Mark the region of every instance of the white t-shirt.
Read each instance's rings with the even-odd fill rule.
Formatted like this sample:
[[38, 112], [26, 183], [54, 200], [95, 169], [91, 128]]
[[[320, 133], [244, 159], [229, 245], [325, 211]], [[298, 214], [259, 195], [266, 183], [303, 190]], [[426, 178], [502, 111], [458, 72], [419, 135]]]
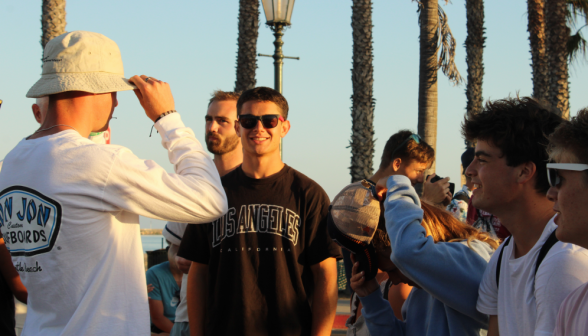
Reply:
[[500, 251], [500, 247], [491, 258], [480, 285], [477, 307], [478, 311], [486, 314], [498, 316], [499, 332], [500, 336], [526, 336], [553, 335], [557, 313], [561, 303], [569, 293], [588, 280], [588, 251], [573, 244], [558, 242], [550, 249], [535, 275], [535, 265], [540, 250], [544, 243], [557, 227], [552, 218], [546, 226], [536, 245], [524, 256], [514, 259], [514, 241], [510, 242], [504, 249], [501, 265], [499, 288], [496, 283], [496, 267]]
[[554, 336], [563, 336], [565, 335], [572, 336], [588, 335], [588, 282], [575, 290], [565, 299], [560, 308], [554, 333]]
[[208, 223], [222, 215], [227, 210], [226, 197], [215, 166], [190, 129], [184, 126], [178, 113], [163, 118], [155, 125], [177, 174], [169, 174], [153, 161], [138, 159], [129, 149], [115, 145], [98, 145], [71, 129], [33, 140], [22, 140], [5, 158], [0, 175], [0, 227], [16, 268], [28, 292], [28, 311], [22, 335], [76, 335], [150, 335], [149, 314], [142, 248], [139, 229], [139, 215], [164, 220], [189, 223]]

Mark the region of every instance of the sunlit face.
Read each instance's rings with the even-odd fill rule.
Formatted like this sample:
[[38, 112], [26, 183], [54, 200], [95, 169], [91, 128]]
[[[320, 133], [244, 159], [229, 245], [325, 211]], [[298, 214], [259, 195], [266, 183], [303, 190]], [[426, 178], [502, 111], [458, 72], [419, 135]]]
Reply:
[[[278, 121], [278, 125], [273, 128], [264, 128], [261, 121], [258, 121], [256, 126], [251, 129], [247, 129], [240, 126], [238, 122], [236, 124], [236, 129], [241, 139], [243, 150], [245, 155], [259, 156], [275, 155], [279, 155], [279, 149], [280, 141], [288, 132], [291, 124], [287, 121]], [[257, 116], [268, 115], [281, 115], [281, 109], [273, 102], [248, 101], [242, 105], [241, 115], [245, 115], [249, 114]]]
[[404, 275], [396, 266], [390, 259], [391, 250], [388, 246], [384, 251], [377, 251], [378, 263], [378, 268], [382, 271], [387, 273], [390, 279], [394, 285], [399, 285], [397, 284], [403, 283], [420, 288], [416, 283]]
[[206, 122], [205, 127], [205, 140], [209, 151], [214, 154], [221, 155], [231, 152], [237, 148], [240, 142], [240, 139], [235, 130], [235, 126], [237, 113], [236, 100], [228, 100], [224, 101], [215, 101], [210, 104], [205, 118]]
[[[397, 174], [407, 176], [410, 180], [413, 186], [419, 183], [423, 183], [425, 170], [428, 168], [428, 164], [425, 162], [420, 162], [416, 160], [412, 159], [410, 160], [406, 160], [400, 161], [400, 164], [394, 174]], [[392, 164], [395, 165], [394, 161]]]
[[486, 141], [478, 140], [475, 150], [475, 158], [466, 170], [466, 175], [472, 177], [472, 183], [474, 187], [472, 203], [474, 207], [497, 215], [505, 209], [511, 207], [510, 203], [512, 199], [517, 197], [518, 192], [521, 188], [517, 180], [520, 169], [516, 167], [512, 167], [507, 165], [506, 159], [499, 148]]
[[[550, 188], [547, 194], [548, 198], [554, 202], [553, 210], [557, 212], [555, 219], [556, 224], [558, 224], [556, 235], [559, 240], [576, 244], [588, 249], [588, 184], [586, 180], [585, 172], [564, 170], [558, 170], [558, 174], [561, 182], [556, 186]], [[557, 163], [569, 163], [568, 159]]]

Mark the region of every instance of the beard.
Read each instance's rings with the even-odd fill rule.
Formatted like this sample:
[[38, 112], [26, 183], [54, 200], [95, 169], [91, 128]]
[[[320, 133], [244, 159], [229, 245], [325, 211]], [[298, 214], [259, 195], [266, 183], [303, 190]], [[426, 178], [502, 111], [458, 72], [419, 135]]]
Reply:
[[223, 139], [216, 133], [207, 132], [206, 139], [207, 149], [212, 153], [216, 155], [222, 155], [230, 152], [234, 150], [239, 145], [240, 139], [236, 133]]

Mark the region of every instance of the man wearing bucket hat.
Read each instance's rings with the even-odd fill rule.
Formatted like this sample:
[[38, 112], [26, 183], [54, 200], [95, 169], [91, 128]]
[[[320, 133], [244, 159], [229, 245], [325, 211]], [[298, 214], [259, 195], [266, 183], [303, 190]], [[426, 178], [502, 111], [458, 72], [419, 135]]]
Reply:
[[[149, 335], [149, 317], [146, 283], [139, 230], [139, 216], [186, 223], [205, 223], [215, 219], [227, 211], [226, 197], [215, 166], [190, 129], [184, 126], [178, 113], [174, 113], [174, 101], [168, 84], [147, 76], [135, 76], [128, 80], [124, 78], [121, 56], [116, 43], [100, 34], [75, 30], [57, 37], [48, 43], [44, 52], [42, 77], [29, 91], [27, 96], [33, 98], [49, 96], [48, 114], [39, 130], [19, 143], [6, 157], [0, 176], [0, 229], [29, 294], [27, 318], [21, 335]], [[177, 174], [169, 174], [153, 161], [138, 159], [129, 149], [114, 145], [98, 145], [87, 139], [90, 133], [106, 130], [117, 102], [116, 91], [133, 90], [160, 135]]]

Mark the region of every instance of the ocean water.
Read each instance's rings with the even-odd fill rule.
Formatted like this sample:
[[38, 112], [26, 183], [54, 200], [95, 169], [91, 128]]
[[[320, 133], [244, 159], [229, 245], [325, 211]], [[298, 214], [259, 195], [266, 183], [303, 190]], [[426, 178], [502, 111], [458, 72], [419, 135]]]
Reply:
[[165, 239], [162, 235], [142, 235], [141, 238], [142, 243], [143, 247], [143, 252], [145, 252], [159, 249], [167, 247], [168, 245]]

